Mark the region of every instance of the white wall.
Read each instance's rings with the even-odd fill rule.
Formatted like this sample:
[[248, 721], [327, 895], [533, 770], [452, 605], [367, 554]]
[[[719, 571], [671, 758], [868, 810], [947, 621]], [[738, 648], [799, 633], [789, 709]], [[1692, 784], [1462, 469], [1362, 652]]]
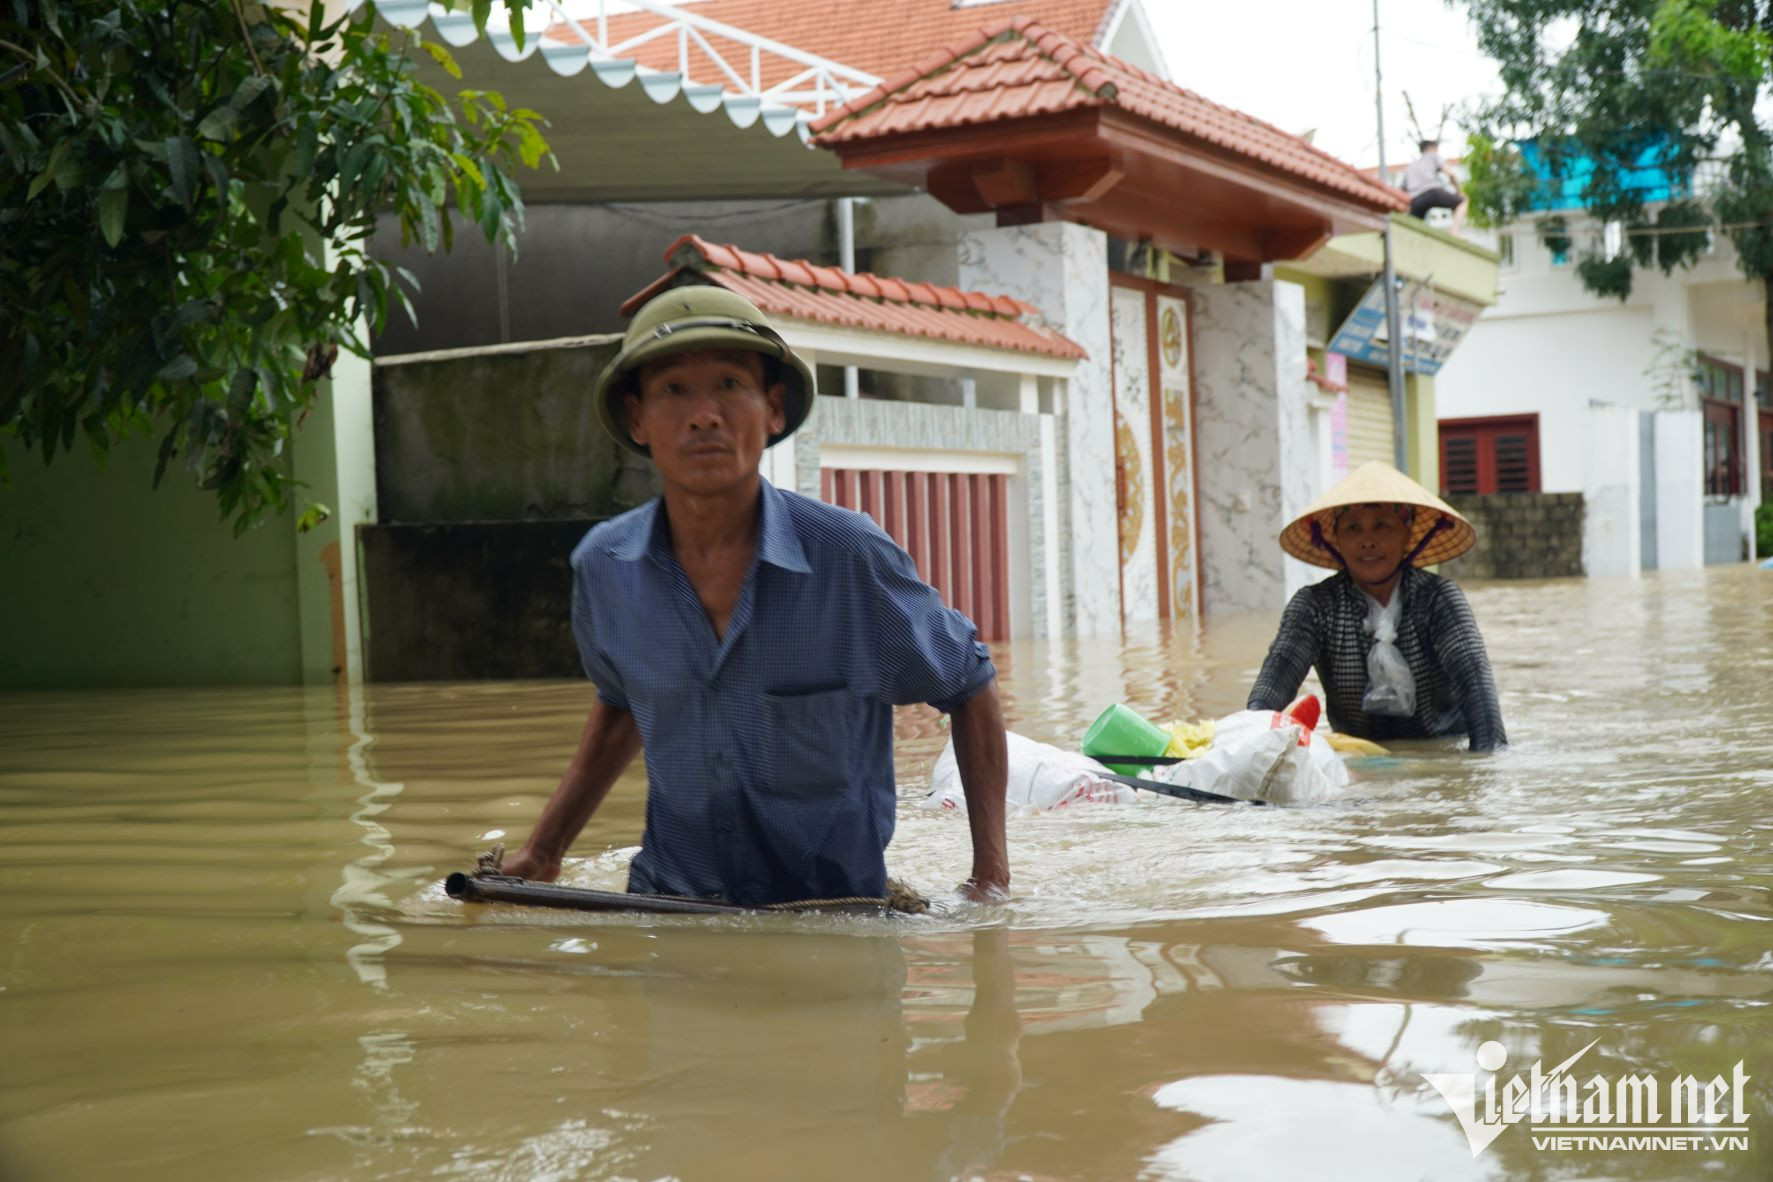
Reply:
[[1482, 316], [1436, 380], [1439, 419], [1448, 419], [1538, 413], [1542, 492], [1583, 492], [1587, 478], [1584, 440], [1593, 401], [1643, 409], [1656, 409], [1654, 382], [1647, 374], [1654, 356], [1652, 314], [1647, 307], [1616, 307], [1531, 317]]
[[1637, 577], [1641, 568], [1639, 410], [1629, 407], [1596, 405], [1589, 407], [1584, 435], [1586, 478], [1583, 490], [1585, 503], [1583, 546], [1583, 570], [1591, 577]]
[[1702, 417], [1698, 410], [1659, 413], [1654, 421], [1658, 564], [1660, 570], [1698, 569], [1704, 565]]

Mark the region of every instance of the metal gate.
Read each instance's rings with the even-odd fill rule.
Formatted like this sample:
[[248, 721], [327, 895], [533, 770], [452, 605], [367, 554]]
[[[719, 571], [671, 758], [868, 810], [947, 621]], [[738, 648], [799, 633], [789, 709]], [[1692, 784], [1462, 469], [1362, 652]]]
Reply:
[[868, 514], [912, 557], [920, 576], [938, 590], [945, 603], [972, 618], [983, 641], [1009, 640], [1008, 477], [1000, 473], [967, 473], [828, 468], [821, 471], [821, 500]]

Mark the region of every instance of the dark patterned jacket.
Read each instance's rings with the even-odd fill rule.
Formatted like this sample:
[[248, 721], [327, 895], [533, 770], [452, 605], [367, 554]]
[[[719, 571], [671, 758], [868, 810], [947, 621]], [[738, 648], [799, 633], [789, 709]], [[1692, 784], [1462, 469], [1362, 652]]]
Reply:
[[1378, 741], [1468, 735], [1471, 749], [1482, 752], [1508, 743], [1489, 661], [1471, 608], [1455, 583], [1434, 574], [1406, 566], [1393, 593], [1403, 597], [1396, 644], [1414, 674], [1418, 704], [1412, 717], [1369, 715], [1360, 709], [1367, 686], [1366, 661], [1372, 638], [1363, 630], [1368, 599], [1345, 572], [1300, 590], [1290, 602], [1248, 700], [1248, 709], [1283, 709], [1295, 697], [1308, 670], [1314, 666], [1325, 689], [1328, 716], [1335, 730]]

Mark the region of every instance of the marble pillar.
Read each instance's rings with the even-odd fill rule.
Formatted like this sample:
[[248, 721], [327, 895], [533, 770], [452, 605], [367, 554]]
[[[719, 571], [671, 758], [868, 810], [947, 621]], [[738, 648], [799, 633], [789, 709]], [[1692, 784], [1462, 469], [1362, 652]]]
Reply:
[[959, 283], [962, 288], [1011, 294], [1035, 307], [1049, 325], [1077, 342], [1088, 354], [1068, 381], [1063, 445], [1067, 487], [1060, 489], [1070, 513], [1061, 541], [1070, 551], [1061, 567], [1071, 571], [1066, 624], [1078, 636], [1116, 635], [1121, 627], [1119, 538], [1115, 483], [1115, 450], [1106, 236], [1098, 230], [1065, 222], [966, 231], [958, 240]]
[[1293, 590], [1324, 577], [1326, 571], [1285, 557], [1276, 542], [1282, 528], [1324, 490], [1316, 488], [1310, 397], [1305, 376], [1304, 291], [1295, 284], [1273, 279], [1196, 288], [1194, 333], [1196, 398], [1196, 451], [1203, 612], [1277, 611]]

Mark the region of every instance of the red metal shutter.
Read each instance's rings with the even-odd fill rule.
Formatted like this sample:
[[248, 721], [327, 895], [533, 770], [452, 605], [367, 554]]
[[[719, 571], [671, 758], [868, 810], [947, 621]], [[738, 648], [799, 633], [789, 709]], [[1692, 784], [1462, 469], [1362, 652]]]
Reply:
[[846, 469], [824, 469], [821, 474], [821, 499], [871, 516], [911, 557], [921, 577], [939, 592], [945, 604], [966, 614], [978, 628], [980, 639], [990, 642], [1009, 640], [1008, 505], [1008, 476], [996, 473], [957, 473]]

